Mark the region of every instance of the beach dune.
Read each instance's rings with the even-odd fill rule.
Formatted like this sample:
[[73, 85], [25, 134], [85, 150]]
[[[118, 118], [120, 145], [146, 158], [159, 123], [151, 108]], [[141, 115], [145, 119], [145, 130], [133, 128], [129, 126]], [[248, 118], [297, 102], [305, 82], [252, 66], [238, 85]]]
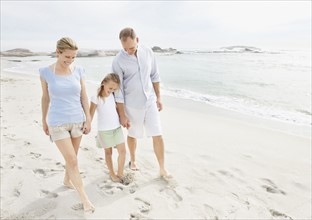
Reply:
[[[311, 128], [267, 120], [244, 115], [213, 107], [203, 103], [167, 97], [163, 97], [164, 109], [161, 113], [163, 132], [166, 146], [166, 166], [173, 176], [173, 180], [167, 181], [158, 177], [158, 167], [152, 146], [152, 140], [148, 138], [139, 141], [137, 155], [140, 172], [134, 172], [125, 167], [129, 184], [114, 183], [110, 180], [104, 159], [104, 151], [95, 146], [96, 124], [93, 123], [91, 133], [83, 137], [78, 156], [79, 166], [86, 190], [97, 210], [92, 214], [85, 214], [79, 201], [78, 194], [62, 185], [64, 173], [64, 160], [56, 147], [42, 131], [41, 114], [41, 87], [39, 77], [28, 75], [8, 73], [1, 70], [1, 219], [311, 219]], [[87, 90], [90, 98], [94, 85], [87, 84]], [[117, 152], [115, 150], [112, 156], [116, 157]]]

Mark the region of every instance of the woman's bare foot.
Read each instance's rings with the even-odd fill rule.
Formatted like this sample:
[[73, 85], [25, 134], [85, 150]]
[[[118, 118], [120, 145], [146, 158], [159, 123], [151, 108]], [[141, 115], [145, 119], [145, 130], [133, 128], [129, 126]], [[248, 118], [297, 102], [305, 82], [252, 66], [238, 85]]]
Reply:
[[70, 180], [66, 181], [64, 180], [63, 182], [64, 186], [65, 186], [71, 189], [75, 189], [75, 188], [71, 181]]
[[95, 210], [95, 208], [93, 204], [88, 200], [83, 202], [83, 206], [84, 212], [89, 213], [93, 213]]

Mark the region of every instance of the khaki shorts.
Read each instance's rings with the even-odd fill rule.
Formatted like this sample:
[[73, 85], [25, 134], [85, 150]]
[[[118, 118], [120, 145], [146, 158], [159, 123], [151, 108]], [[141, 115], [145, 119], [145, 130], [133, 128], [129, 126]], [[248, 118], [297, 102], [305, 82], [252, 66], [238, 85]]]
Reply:
[[76, 138], [82, 136], [83, 132], [82, 130], [83, 126], [83, 123], [69, 123], [71, 124], [66, 124], [58, 126], [49, 126], [49, 130], [50, 136], [51, 141], [56, 141], [68, 138]]
[[116, 147], [116, 146], [125, 142], [124, 139], [124, 137], [121, 126], [117, 128], [112, 130], [104, 131], [98, 131], [98, 133], [96, 139], [97, 147], [102, 148], [107, 148]]

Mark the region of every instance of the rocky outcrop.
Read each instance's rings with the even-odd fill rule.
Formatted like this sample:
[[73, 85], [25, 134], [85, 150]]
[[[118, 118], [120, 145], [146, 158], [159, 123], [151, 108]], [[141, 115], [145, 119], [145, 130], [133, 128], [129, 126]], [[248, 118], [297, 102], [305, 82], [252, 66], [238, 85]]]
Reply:
[[35, 56], [41, 56], [48, 55], [48, 53], [40, 52], [33, 52], [27, 49], [21, 48], [18, 48], [14, 49], [1, 52], [0, 54], [1, 56], [18, 57]]
[[166, 49], [162, 49], [162, 48], [158, 46], [154, 46], [153, 48], [152, 46], [152, 50], [156, 53], [172, 54], [181, 54], [181, 52], [179, 51], [177, 51], [177, 49], [170, 48]]
[[[77, 55], [77, 57], [98, 57], [115, 56], [118, 52], [120, 50], [102, 50], [86, 49], [79, 49]], [[56, 55], [56, 53], [54, 52], [48, 55], [55, 57]]]
[[262, 52], [260, 48], [253, 47], [249, 46], [230, 46], [226, 47], [222, 47], [220, 52], [229, 52], [240, 53], [245, 52], [256, 53], [260, 53]]

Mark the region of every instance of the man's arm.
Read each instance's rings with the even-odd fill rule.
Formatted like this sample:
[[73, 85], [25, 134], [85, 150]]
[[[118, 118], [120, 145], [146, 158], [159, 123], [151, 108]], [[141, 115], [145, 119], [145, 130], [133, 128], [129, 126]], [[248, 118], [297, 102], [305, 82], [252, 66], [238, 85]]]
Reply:
[[130, 126], [130, 122], [128, 118], [126, 116], [124, 108], [124, 103], [116, 103], [116, 106], [117, 110], [120, 120], [121, 125], [124, 127], [128, 129]]
[[159, 82], [155, 82], [154, 81], [153, 86], [157, 99], [156, 101], [158, 110], [161, 111], [163, 108], [163, 106], [160, 93], [160, 84]]

